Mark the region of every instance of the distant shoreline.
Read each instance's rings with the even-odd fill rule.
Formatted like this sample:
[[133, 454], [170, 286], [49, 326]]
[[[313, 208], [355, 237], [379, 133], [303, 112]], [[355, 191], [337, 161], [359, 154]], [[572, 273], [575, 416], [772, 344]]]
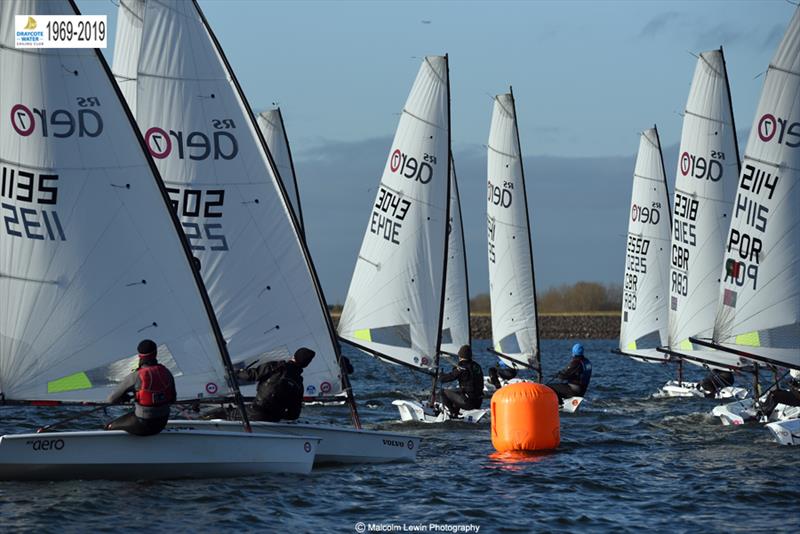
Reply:
[[[618, 339], [620, 328], [620, 312], [567, 312], [565, 313], [544, 313], [539, 315], [540, 338], [545, 339]], [[470, 318], [470, 326], [473, 339], [491, 339], [491, 318], [489, 314], [472, 314]], [[336, 327], [340, 314], [332, 311], [331, 316]]]

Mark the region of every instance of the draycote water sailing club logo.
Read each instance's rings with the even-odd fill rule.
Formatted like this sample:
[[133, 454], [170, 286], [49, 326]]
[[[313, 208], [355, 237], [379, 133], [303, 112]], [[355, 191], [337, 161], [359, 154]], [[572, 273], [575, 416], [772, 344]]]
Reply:
[[15, 48], [107, 48], [107, 24], [105, 15], [35, 15], [15, 15], [14, 36]]

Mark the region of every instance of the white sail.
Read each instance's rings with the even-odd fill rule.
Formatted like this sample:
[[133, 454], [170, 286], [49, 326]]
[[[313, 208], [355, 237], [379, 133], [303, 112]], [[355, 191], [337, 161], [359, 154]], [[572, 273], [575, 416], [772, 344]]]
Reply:
[[669, 264], [668, 259], [671, 227], [669, 201], [659, 136], [656, 127], [642, 131], [633, 178], [630, 215], [626, 240], [626, 253], [619, 349], [625, 354], [649, 360], [664, 360], [667, 356], [654, 350], [667, 342], [667, 304]]
[[301, 232], [305, 232], [302, 214], [299, 190], [290, 148], [280, 108], [259, 112], [257, 123], [272, 156], [279, 175], [286, 189], [295, 215], [298, 221]]
[[447, 252], [448, 256], [445, 289], [445, 297], [444, 310], [442, 321], [442, 334], [441, 349], [452, 354], [457, 352], [462, 345], [471, 345], [469, 309], [469, 295], [464, 236], [459, 194], [454, 163], [451, 157], [450, 188], [450, 217]]
[[0, 175], [0, 207], [4, 221], [0, 231], [0, 392], [5, 400], [104, 401], [116, 384], [137, 365], [136, 346], [142, 338], [152, 338], [159, 346], [160, 360], [173, 370], [179, 398], [227, 395], [220, 345], [213, 333], [214, 324], [175, 221], [154, 168], [100, 52], [90, 49], [14, 49], [15, 15], [75, 14], [69, 3], [21, 0], [0, 2]]
[[[676, 177], [673, 207], [673, 228], [670, 252], [669, 334], [666, 345], [680, 354], [697, 357], [707, 361], [738, 365], [738, 359], [728, 354], [695, 347], [689, 340], [689, 336], [710, 337], [713, 329], [719, 292], [719, 280], [725, 236], [730, 223], [739, 165], [739, 155], [724, 57], [721, 49], [704, 52], [699, 55], [685, 111]], [[699, 363], [689, 358], [689, 363]]]
[[439, 346], [445, 271], [449, 194], [450, 135], [448, 60], [446, 56], [427, 56], [423, 61], [402, 113], [371, 212], [339, 324], [339, 333], [343, 338], [368, 350], [414, 367], [429, 368], [434, 366]]
[[729, 232], [725, 246], [722, 278], [713, 337], [716, 342], [786, 366], [800, 368], [800, 11], [796, 10], [768, 70], [742, 164]]
[[[157, 164], [195, 256], [233, 360], [246, 363], [287, 359], [302, 345], [318, 353], [304, 373], [306, 396], [331, 395], [343, 390], [334, 339], [320, 289], [300, 233], [292, 220], [290, 204], [247, 104], [224, 57], [195, 2], [166, 3], [155, 0], [146, 2], [137, 70], [137, 121], [146, 143]], [[130, 61], [130, 51], [122, 57]]]
[[[487, 183], [487, 213], [489, 274], [493, 341], [495, 351], [538, 367], [539, 351], [533, 265], [528, 210], [514, 98], [512, 93], [495, 96], [488, 144]], [[507, 365], [517, 367], [512, 361], [504, 360]]]
[[121, 0], [119, 4], [113, 60], [114, 77], [131, 111], [135, 117], [136, 111], [137, 74], [139, 53], [141, 42], [145, 4], [145, 0]]

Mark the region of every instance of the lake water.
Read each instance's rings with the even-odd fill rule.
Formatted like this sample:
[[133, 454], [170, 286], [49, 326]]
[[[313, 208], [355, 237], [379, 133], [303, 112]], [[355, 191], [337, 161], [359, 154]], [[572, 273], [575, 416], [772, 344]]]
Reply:
[[[392, 400], [410, 395], [427, 396], [431, 380], [376, 361], [345, 346], [357, 370], [353, 378], [364, 427], [418, 434], [422, 440], [417, 463], [322, 468], [307, 476], [280, 475], [218, 480], [150, 482], [79, 481], [44, 483], [0, 483], [0, 530], [7, 531], [65, 532], [76, 531], [193, 531], [351, 532], [380, 528], [385, 532], [419, 531], [434, 532], [470, 531], [491, 532], [634, 532], [646, 527], [675, 532], [797, 532], [800, 528], [800, 454], [797, 448], [777, 446], [760, 424], [726, 428], [708, 414], [715, 402], [704, 399], [654, 399], [650, 395], [675, 374], [672, 366], [638, 363], [610, 353], [617, 341], [595, 340], [584, 343], [594, 368], [591, 387], [578, 414], [561, 414], [561, 445], [556, 452], [507, 458], [493, 452], [487, 424], [448, 423], [443, 425], [400, 424]], [[0, 407], [0, 433], [27, 431], [53, 421], [53, 412], [40, 408]], [[543, 363], [547, 376], [567, 364], [572, 340], [543, 342]], [[305, 407], [303, 418], [311, 422], [349, 422], [347, 407]], [[484, 350], [489, 341], [475, 341], [476, 358], [486, 369], [493, 361]], [[688, 365], [686, 379], [701, 378], [703, 371]], [[100, 415], [72, 428], [99, 427]]]

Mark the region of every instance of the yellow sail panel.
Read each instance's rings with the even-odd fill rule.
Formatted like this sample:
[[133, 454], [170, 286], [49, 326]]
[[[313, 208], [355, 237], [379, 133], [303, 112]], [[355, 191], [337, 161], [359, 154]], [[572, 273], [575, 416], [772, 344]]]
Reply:
[[757, 347], [761, 347], [760, 339], [758, 331], [754, 331], [746, 334], [737, 335], [734, 342], [738, 345]]
[[353, 335], [356, 339], [364, 340], [367, 341], [371, 342], [372, 340], [371, 336], [370, 329], [363, 329], [359, 330], [356, 330]]
[[48, 393], [55, 393], [78, 390], [85, 389], [90, 389], [92, 386], [91, 382], [85, 372], [79, 372], [53, 381], [48, 382], [47, 389]]

